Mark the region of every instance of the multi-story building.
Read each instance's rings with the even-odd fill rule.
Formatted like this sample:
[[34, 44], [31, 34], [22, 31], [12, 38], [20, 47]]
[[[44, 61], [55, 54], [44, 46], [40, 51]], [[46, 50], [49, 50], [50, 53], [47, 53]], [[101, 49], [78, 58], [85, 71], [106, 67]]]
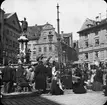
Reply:
[[55, 29], [51, 24], [47, 23], [44, 25], [38, 25], [32, 26], [28, 28], [28, 37], [29, 41], [28, 43], [28, 47], [31, 51], [31, 61], [36, 61], [36, 59], [39, 55], [43, 54], [45, 56], [43, 57], [49, 58], [51, 56], [54, 58], [52, 59], [57, 59], [58, 56], [57, 55], [56, 49], [57, 35], [55, 31]]
[[6, 61], [11, 60], [13, 64], [14, 63], [17, 63], [17, 52], [18, 54], [17, 49], [19, 48], [19, 44], [17, 39], [20, 37], [21, 30], [21, 26], [20, 26], [18, 18], [16, 13], [5, 13], [4, 16], [4, 20], [3, 35], [3, 51], [1, 51], [5, 53], [3, 54], [2, 59], [4, 59]]
[[79, 32], [78, 30], [79, 36], [79, 59], [82, 63], [84, 61], [88, 63], [89, 64], [94, 62], [95, 60], [103, 62], [104, 61], [107, 59], [107, 18], [104, 19], [99, 21], [98, 20], [94, 21], [96, 20], [92, 20], [87, 18], [84, 23], [81, 29], [80, 30]]
[[[57, 42], [58, 35], [55, 30], [55, 29], [51, 24], [47, 23], [43, 25], [39, 25], [31, 26], [28, 28], [28, 37], [29, 41], [28, 43], [28, 47], [31, 51], [31, 61], [36, 61], [36, 59], [39, 55], [43, 54], [46, 59], [50, 57], [51, 55], [54, 60], [58, 60], [58, 42], [57, 44], [58, 40]], [[72, 45], [72, 33], [64, 34], [63, 32], [61, 35], [61, 40], [63, 40], [67, 45], [71, 47]], [[64, 56], [63, 52], [60, 53], [62, 53], [62, 57], [66, 58], [65, 57], [65, 54]]]
[[0, 11], [0, 64], [4, 63], [3, 62], [2, 55], [3, 57], [3, 51], [2, 53], [3, 49], [3, 33], [4, 21], [4, 12], [1, 8]]

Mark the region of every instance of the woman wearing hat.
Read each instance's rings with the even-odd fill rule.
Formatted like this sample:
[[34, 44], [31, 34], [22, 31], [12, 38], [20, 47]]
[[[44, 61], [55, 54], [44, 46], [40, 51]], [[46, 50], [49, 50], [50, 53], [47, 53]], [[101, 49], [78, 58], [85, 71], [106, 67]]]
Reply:
[[44, 94], [46, 91], [46, 82], [47, 72], [47, 68], [43, 65], [42, 58], [39, 58], [38, 60], [38, 64], [35, 69], [34, 73], [35, 77], [34, 79], [35, 83], [35, 89], [36, 89], [43, 92]]

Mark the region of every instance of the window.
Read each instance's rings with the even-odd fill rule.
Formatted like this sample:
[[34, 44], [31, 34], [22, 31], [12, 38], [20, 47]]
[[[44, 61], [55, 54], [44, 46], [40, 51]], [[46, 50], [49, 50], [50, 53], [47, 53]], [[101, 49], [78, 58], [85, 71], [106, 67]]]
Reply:
[[33, 50], [36, 50], [36, 47], [33, 47]]
[[47, 52], [47, 47], [44, 47], [44, 52]]
[[104, 51], [101, 51], [100, 54], [101, 59], [104, 60]]
[[49, 30], [49, 34], [52, 34], [51, 30], [50, 32]]
[[36, 46], [36, 44], [33, 44], [33, 46]]
[[86, 47], [88, 47], [88, 41], [86, 41], [85, 44]]
[[39, 52], [41, 52], [41, 47], [39, 47]]
[[33, 48], [35, 51], [36, 47], [36, 44], [33, 44]]
[[88, 59], [88, 53], [85, 53], [85, 58]]
[[95, 52], [95, 57], [98, 57], [98, 51]]
[[49, 51], [52, 51], [52, 46], [49, 46]]
[[36, 53], [36, 51], [33, 51], [33, 55], [37, 54]]
[[46, 37], [42, 38], [45, 40], [46, 40]]
[[99, 45], [99, 39], [95, 39], [95, 46]]

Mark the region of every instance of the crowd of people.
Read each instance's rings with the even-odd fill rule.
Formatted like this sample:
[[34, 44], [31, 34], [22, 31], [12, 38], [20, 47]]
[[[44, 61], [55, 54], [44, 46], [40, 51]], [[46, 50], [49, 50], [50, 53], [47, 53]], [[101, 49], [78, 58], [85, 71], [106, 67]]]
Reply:
[[[3, 87], [3, 92], [6, 93], [19, 92], [28, 91], [32, 91], [37, 90], [42, 93], [46, 93], [47, 91], [47, 86], [49, 91], [52, 95], [53, 94], [59, 94], [58, 92], [59, 92], [61, 85], [62, 86], [59, 77], [58, 79], [59, 72], [57, 68], [56, 70], [56, 63], [54, 60], [52, 64], [48, 63], [50, 62], [43, 63], [42, 59], [38, 59], [36, 63], [32, 64], [29, 64], [31, 65], [25, 67], [22, 62], [20, 62], [18, 63], [18, 67], [13, 67], [15, 66], [10, 63], [12, 62], [5, 62], [4, 68], [1, 69], [1, 84]], [[63, 89], [61, 87], [62, 91], [61, 89], [60, 95], [61, 94], [63, 94]], [[60, 84], [58, 87], [58, 83]], [[57, 89], [59, 88], [59, 89], [58, 91]], [[57, 92], [56, 91], [56, 89], [57, 91]]]
[[[90, 70], [88, 70], [88, 68], [84, 66], [85, 67], [80, 66], [76, 66], [66, 70], [65, 69], [64, 64], [63, 67], [64, 70], [59, 70], [59, 68], [58, 63], [54, 61], [51, 63], [47, 61], [48, 62], [43, 63], [42, 59], [39, 58], [36, 63], [32, 64], [31, 64], [28, 66], [24, 67], [22, 62], [19, 62], [17, 68], [12, 65], [11, 62], [5, 62], [4, 68], [1, 69], [1, 84], [3, 87], [3, 92], [6, 93], [19, 92], [28, 91], [32, 91], [36, 90], [42, 93], [46, 93], [48, 88], [49, 91], [48, 92], [53, 95], [60, 95], [64, 94], [64, 91], [65, 87], [63, 83], [64, 83], [62, 79], [62, 74], [65, 75], [67, 74], [71, 76], [72, 77], [72, 81], [68, 81], [72, 83], [72, 89], [74, 93], [79, 94], [86, 93], [88, 88], [94, 91], [104, 91], [105, 96], [107, 96], [107, 71], [104, 71], [100, 66], [96, 66]], [[65, 72], [66, 71], [68, 72]], [[61, 73], [62, 72], [64, 73]]]

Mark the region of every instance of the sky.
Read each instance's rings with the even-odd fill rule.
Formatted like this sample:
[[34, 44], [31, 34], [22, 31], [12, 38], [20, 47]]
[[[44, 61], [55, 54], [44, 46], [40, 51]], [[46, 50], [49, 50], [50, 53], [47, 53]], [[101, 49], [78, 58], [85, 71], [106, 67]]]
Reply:
[[100, 15], [99, 14], [101, 13], [101, 17], [102, 19], [106, 17], [107, 3], [106, 3], [102, 0], [6, 0], [2, 3], [1, 8], [7, 13], [11, 13], [16, 12], [19, 20], [23, 20], [24, 17], [26, 17], [29, 26], [34, 26], [35, 24], [39, 25], [43, 25], [47, 23], [47, 22], [53, 25], [53, 28], [54, 26], [57, 32], [57, 7], [56, 9], [57, 3], [59, 4], [59, 8], [60, 14], [59, 13], [60, 23], [60, 34], [62, 30], [65, 33], [73, 33], [73, 40], [78, 40], [79, 38], [79, 36], [77, 32], [79, 31], [86, 19], [87, 18], [95, 20], [95, 17]]

